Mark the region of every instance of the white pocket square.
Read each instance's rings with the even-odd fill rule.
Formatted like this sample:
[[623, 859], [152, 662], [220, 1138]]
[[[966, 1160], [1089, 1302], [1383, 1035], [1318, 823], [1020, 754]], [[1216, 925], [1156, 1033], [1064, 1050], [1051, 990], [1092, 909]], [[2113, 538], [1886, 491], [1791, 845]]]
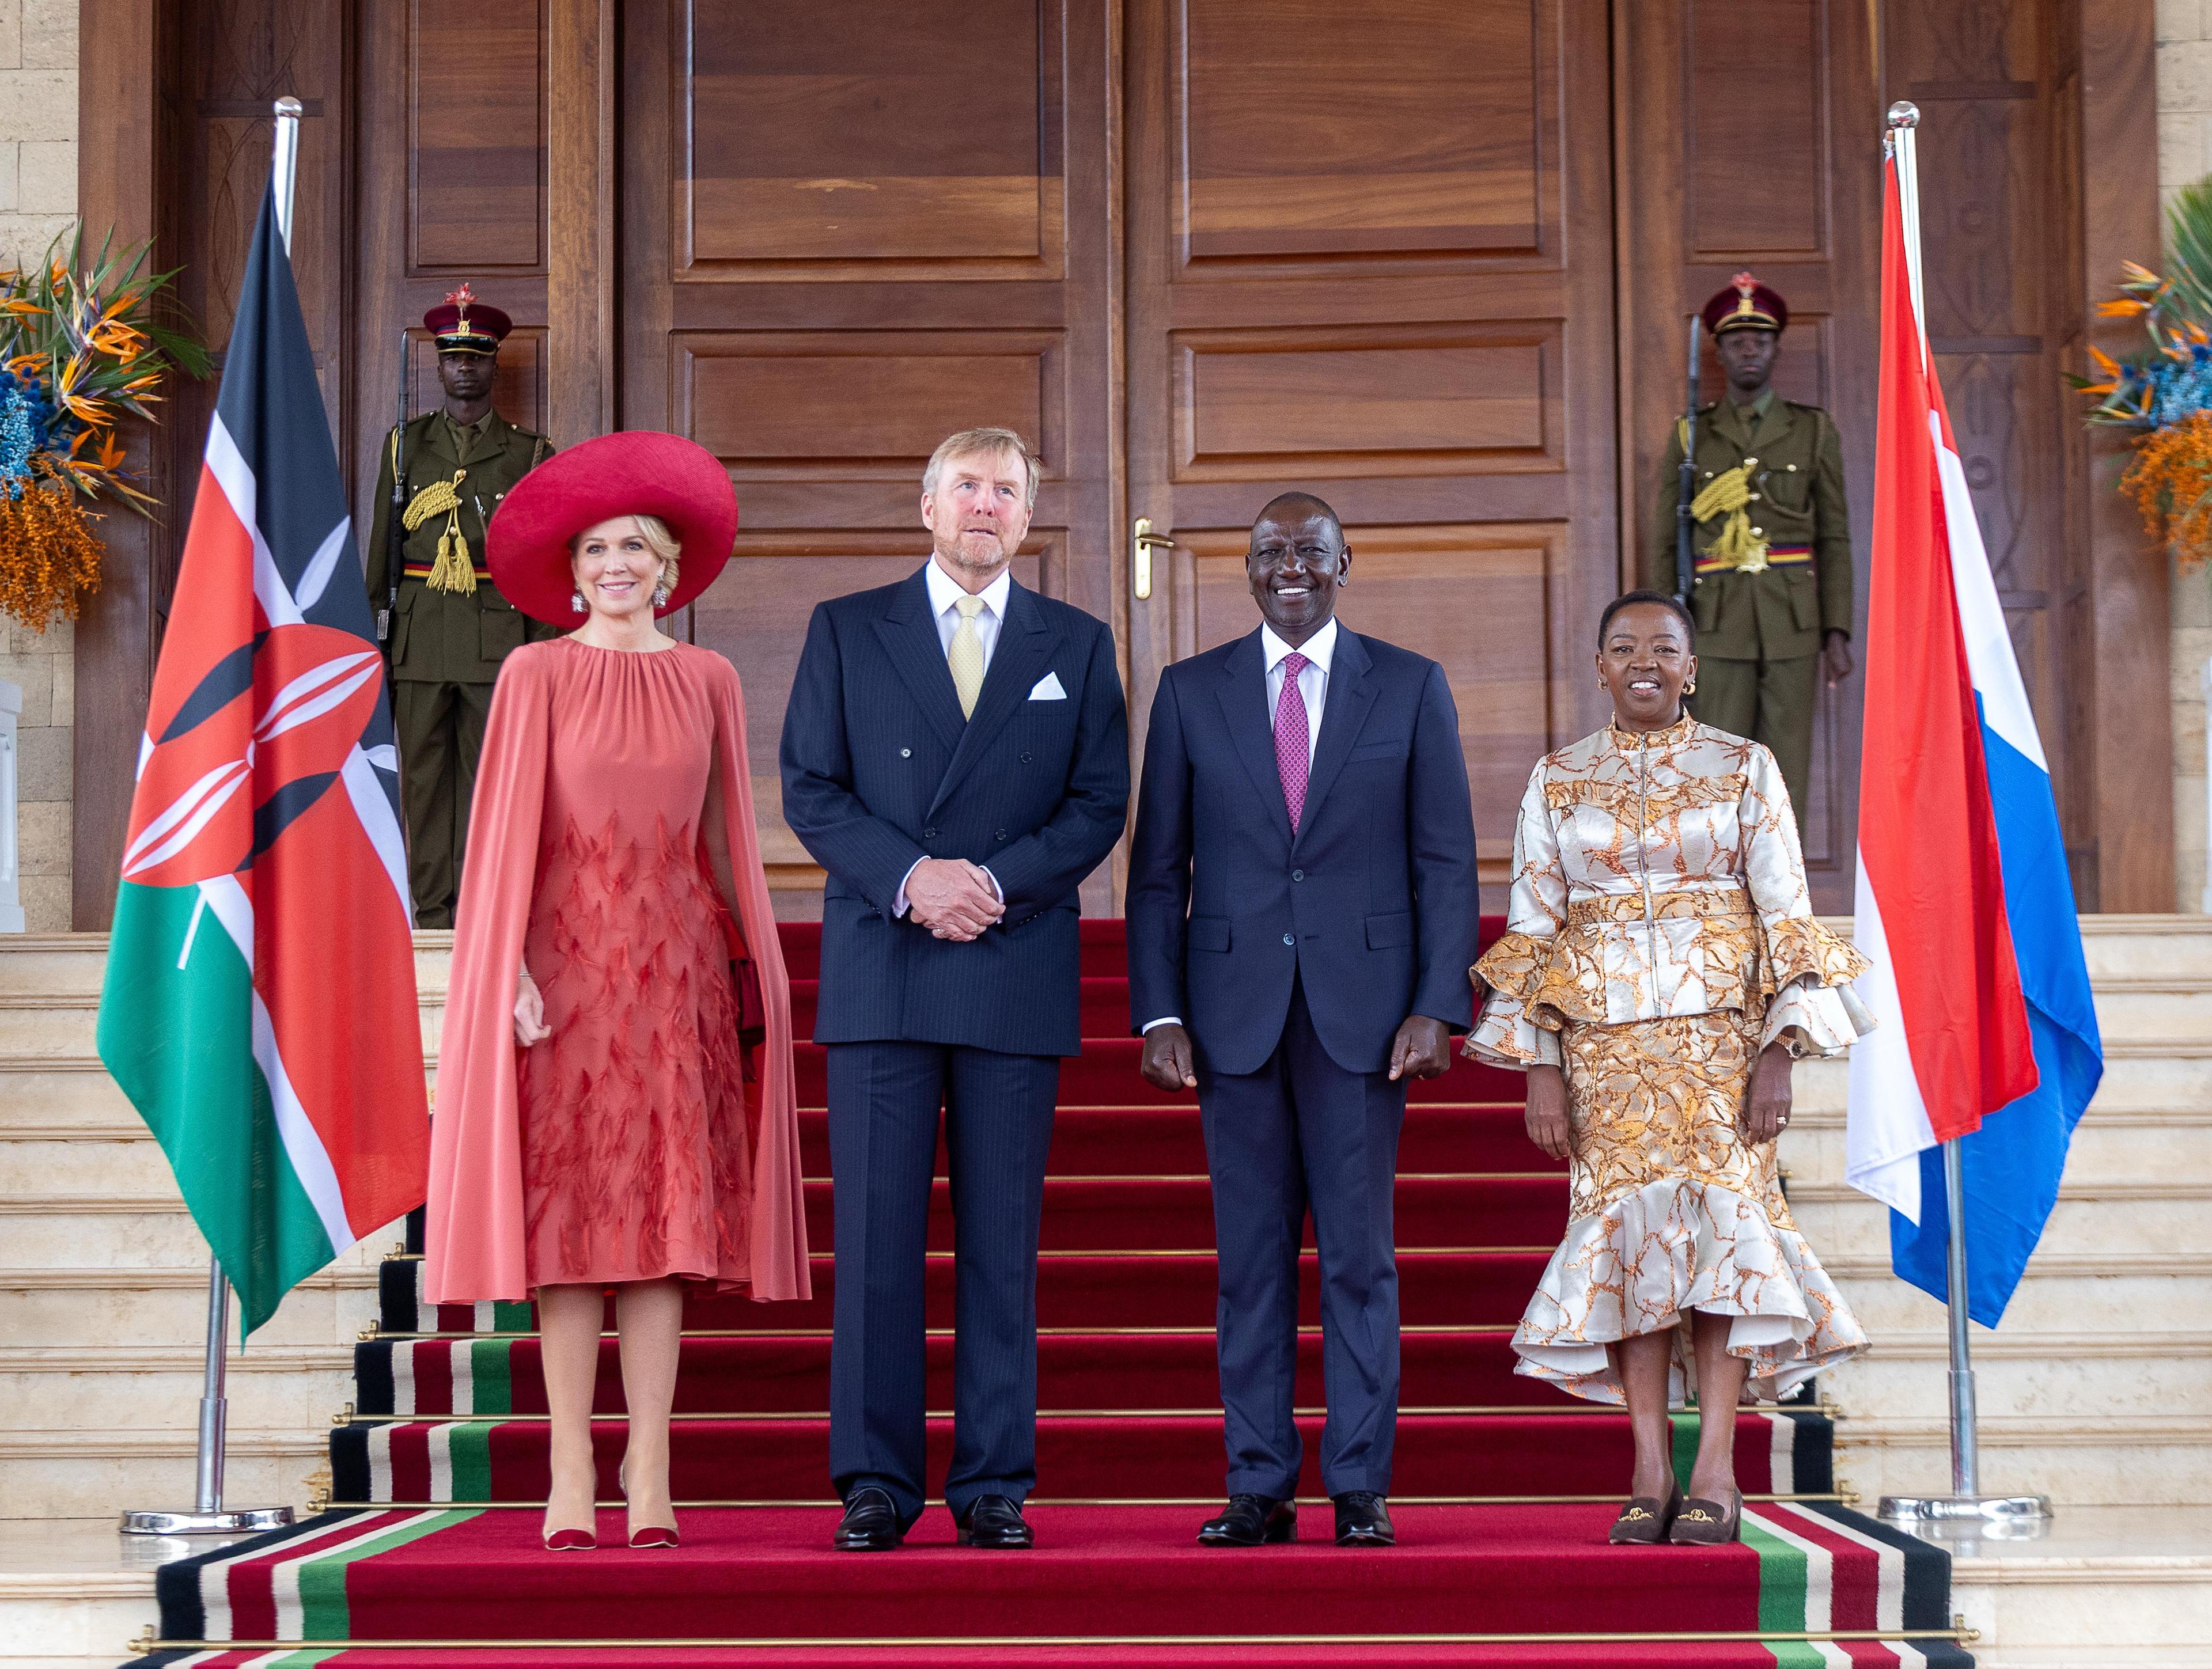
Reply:
[[1055, 672], [1048, 671], [1045, 677], [1036, 683], [1027, 698], [1031, 701], [1059, 701], [1067, 699], [1066, 692], [1060, 682]]

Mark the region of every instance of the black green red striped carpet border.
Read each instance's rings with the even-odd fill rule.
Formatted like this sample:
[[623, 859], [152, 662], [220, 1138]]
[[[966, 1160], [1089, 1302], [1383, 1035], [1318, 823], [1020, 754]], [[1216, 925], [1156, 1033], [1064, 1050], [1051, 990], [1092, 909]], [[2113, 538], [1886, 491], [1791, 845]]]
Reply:
[[[860, 1558], [827, 1551], [834, 1508], [693, 1512], [680, 1551], [651, 1555], [613, 1550], [550, 1559], [538, 1548], [536, 1514], [459, 1509], [328, 1514], [294, 1530], [162, 1568], [157, 1577], [163, 1642], [246, 1642], [263, 1663], [323, 1662], [321, 1642], [348, 1642], [346, 1660], [383, 1660], [409, 1641], [462, 1665], [483, 1649], [608, 1642], [610, 1652], [716, 1650], [729, 1662], [826, 1665], [866, 1651], [877, 1661], [921, 1662], [910, 1652], [1054, 1653], [1036, 1661], [1090, 1665], [1132, 1661], [1121, 1653], [1235, 1636], [1237, 1663], [1261, 1661], [1245, 1649], [1395, 1645], [1402, 1662], [1966, 1664], [1949, 1638], [1948, 1554], [1842, 1508], [1794, 1502], [1751, 1508], [1740, 1547], [1612, 1549], [1603, 1540], [1611, 1506], [1402, 1507], [1398, 1549], [1352, 1553], [1319, 1539], [1242, 1554], [1198, 1549], [1188, 1511], [1145, 1507], [1035, 1508], [1039, 1548], [1022, 1557], [956, 1549], [942, 1509], [928, 1514], [903, 1552]], [[608, 1512], [600, 1529], [613, 1539], [621, 1518]]]

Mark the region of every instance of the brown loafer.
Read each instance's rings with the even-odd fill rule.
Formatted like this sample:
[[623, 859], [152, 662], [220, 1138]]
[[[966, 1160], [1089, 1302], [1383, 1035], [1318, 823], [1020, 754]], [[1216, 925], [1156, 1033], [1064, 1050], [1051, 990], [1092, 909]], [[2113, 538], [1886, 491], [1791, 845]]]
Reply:
[[1663, 1502], [1655, 1497], [1635, 1497], [1626, 1503], [1609, 1532], [1608, 1541], [1614, 1545], [1656, 1545], [1665, 1540], [1682, 1502], [1679, 1485], [1670, 1485], [1668, 1496]]
[[1740, 1540], [1742, 1498], [1739, 1491], [1727, 1509], [1710, 1500], [1692, 1497], [1683, 1504], [1674, 1519], [1669, 1539], [1676, 1545], [1723, 1545]]

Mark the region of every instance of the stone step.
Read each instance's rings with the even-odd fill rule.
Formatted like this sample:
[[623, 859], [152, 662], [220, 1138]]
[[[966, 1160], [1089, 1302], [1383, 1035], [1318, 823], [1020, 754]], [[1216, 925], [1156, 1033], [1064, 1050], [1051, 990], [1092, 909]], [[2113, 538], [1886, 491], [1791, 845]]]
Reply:
[[[2008, 1335], [2075, 1330], [2093, 1316], [2115, 1332], [2164, 1332], [2212, 1314], [2212, 1253], [2165, 1259], [2153, 1268], [2139, 1255], [2038, 1252], [2005, 1313], [2001, 1331]], [[1895, 1277], [1887, 1252], [1876, 1256], [1821, 1257], [1866, 1329], [1877, 1339], [1896, 1333], [1939, 1330], [1946, 1325], [1946, 1307], [1937, 1300]]]
[[[2191, 1041], [2151, 1045], [2118, 1043], [2107, 1045], [2105, 1071], [2089, 1113], [2120, 1110], [2147, 1112], [2212, 1106], [2212, 1041]], [[1848, 1102], [1848, 1060], [1807, 1060], [1797, 1065], [1793, 1078], [1794, 1108], [1798, 1114], [1826, 1113], [1841, 1116]]]
[[[2196, 1245], [2208, 1205], [2212, 1204], [2212, 1183], [2067, 1179], [2039, 1245], [2048, 1253], [2130, 1253], [2162, 1259], [2177, 1248]], [[1821, 1258], [1887, 1256], [1891, 1243], [1888, 1210], [1842, 1182], [1802, 1182], [1793, 1179], [1788, 1187], [1791, 1215]]]
[[[2212, 1332], [2184, 1331], [2120, 1332], [2078, 1331], [2083, 1318], [2076, 1318], [2076, 1332], [1977, 1332], [1971, 1344], [1981, 1411], [1993, 1417], [2016, 1416], [2085, 1422], [2122, 1415], [2212, 1417], [2204, 1388], [2212, 1369]], [[1855, 1419], [1940, 1418], [1947, 1412], [1948, 1350], [1946, 1332], [1930, 1330], [1875, 1334], [1868, 1354], [1829, 1370], [1821, 1379], [1823, 1391]]]
[[[2203, 1107], [2143, 1110], [2093, 1107], [2078, 1126], [2069, 1150], [2065, 1174], [2069, 1180], [2126, 1180], [2155, 1177], [2172, 1181], [2212, 1181], [2212, 1110]], [[1794, 1111], [1791, 1126], [1781, 1138], [1781, 1163], [1793, 1183], [1842, 1182], [1845, 1170], [1846, 1140], [1844, 1114], [1838, 1110]], [[5, 1139], [0, 1139], [0, 1164], [5, 1164]]]
[[2203, 1506], [2142, 1505], [2061, 1508], [2040, 1540], [1954, 1542], [1953, 1605], [1982, 1636], [1970, 1649], [1984, 1669], [2128, 1669], [2212, 1665], [2206, 1620], [2212, 1617], [2212, 1511]]
[[[83, 1514], [88, 1508], [167, 1509], [188, 1508], [193, 1499], [196, 1438], [194, 1430], [113, 1430], [103, 1432], [22, 1429], [0, 1430], [0, 1475], [7, 1478], [7, 1498], [0, 1512], [9, 1517], [54, 1518]], [[234, 1506], [290, 1505], [304, 1513], [316, 1474], [328, 1475], [327, 1422], [316, 1429], [261, 1429], [234, 1425], [228, 1433], [225, 1501]]]
[[[1983, 1412], [1977, 1423], [1984, 1491], [2047, 1495], [2062, 1508], [2121, 1505], [2190, 1506], [2212, 1498], [2212, 1416], [2116, 1415], [2070, 1419]], [[1884, 1495], [1949, 1495], [1951, 1489], [1948, 1417], [1940, 1415], [1870, 1418], [1851, 1415], [1838, 1420], [1835, 1463], [1838, 1478], [1859, 1494], [1861, 1509], [1871, 1513]]]
[[[0, 1405], [32, 1411], [45, 1429], [83, 1432], [195, 1430], [203, 1383], [204, 1347], [149, 1347], [119, 1341], [111, 1347], [0, 1346]], [[239, 1428], [308, 1431], [325, 1429], [353, 1397], [351, 1347], [266, 1346], [257, 1338], [249, 1350], [228, 1351], [225, 1379], [229, 1421]]]
[[[203, 1345], [204, 1338], [208, 1272], [202, 1265], [131, 1269], [15, 1269], [0, 1272], [0, 1302], [7, 1308], [9, 1342], [60, 1348]], [[398, 1237], [378, 1236], [293, 1290], [252, 1339], [252, 1345], [347, 1347], [377, 1318], [375, 1259]]]

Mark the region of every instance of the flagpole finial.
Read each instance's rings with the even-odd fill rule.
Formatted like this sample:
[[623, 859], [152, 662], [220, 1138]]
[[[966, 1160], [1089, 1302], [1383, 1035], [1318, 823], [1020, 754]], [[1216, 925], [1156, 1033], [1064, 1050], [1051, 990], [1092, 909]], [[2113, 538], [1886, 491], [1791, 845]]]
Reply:
[[1891, 130], [1917, 128], [1920, 119], [1920, 113], [1917, 106], [1908, 100], [1899, 100], [1889, 107], [1887, 117], [1887, 126]]
[[301, 100], [295, 97], [288, 95], [275, 101], [273, 112], [279, 118], [299, 118], [303, 114], [304, 107]]

